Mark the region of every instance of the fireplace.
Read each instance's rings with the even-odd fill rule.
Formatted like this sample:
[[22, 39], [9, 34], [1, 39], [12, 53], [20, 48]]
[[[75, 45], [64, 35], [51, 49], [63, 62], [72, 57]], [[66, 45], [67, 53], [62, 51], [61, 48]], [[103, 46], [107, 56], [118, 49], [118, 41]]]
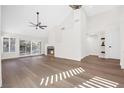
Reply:
[[54, 56], [54, 46], [47, 46], [47, 55], [50, 56]]

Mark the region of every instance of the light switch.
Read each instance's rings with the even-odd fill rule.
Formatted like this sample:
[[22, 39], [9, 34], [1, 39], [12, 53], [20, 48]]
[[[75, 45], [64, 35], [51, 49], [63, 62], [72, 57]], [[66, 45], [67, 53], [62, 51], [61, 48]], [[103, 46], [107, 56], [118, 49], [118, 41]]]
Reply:
[[109, 46], [110, 49], [112, 46]]

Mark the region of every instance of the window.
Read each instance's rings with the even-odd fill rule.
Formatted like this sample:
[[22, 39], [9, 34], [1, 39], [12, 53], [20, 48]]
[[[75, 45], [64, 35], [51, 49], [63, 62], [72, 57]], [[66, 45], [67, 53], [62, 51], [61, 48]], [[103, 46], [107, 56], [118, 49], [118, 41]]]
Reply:
[[31, 41], [21, 40], [20, 41], [20, 55], [30, 54], [31, 52]]
[[9, 38], [3, 38], [3, 52], [9, 52]]
[[26, 54], [30, 54], [31, 52], [31, 41], [27, 41], [26, 44]]
[[[19, 43], [19, 47], [20, 55], [24, 55], [35, 54], [40, 54], [41, 52], [41, 42], [34, 42], [26, 40], [20, 40]], [[3, 52], [7, 53], [16, 52], [16, 38], [12, 38], [4, 37], [3, 40]]]
[[20, 54], [24, 54], [25, 52], [25, 40], [20, 40]]
[[32, 54], [37, 54], [35, 53], [40, 54], [41, 48], [41, 42], [34, 42], [36, 43], [32, 42]]
[[3, 38], [3, 52], [15, 52], [15, 40], [17, 39], [13, 38]]
[[41, 52], [41, 42], [38, 42], [38, 50], [37, 48], [39, 55]]
[[15, 52], [15, 38], [10, 38], [10, 52]]

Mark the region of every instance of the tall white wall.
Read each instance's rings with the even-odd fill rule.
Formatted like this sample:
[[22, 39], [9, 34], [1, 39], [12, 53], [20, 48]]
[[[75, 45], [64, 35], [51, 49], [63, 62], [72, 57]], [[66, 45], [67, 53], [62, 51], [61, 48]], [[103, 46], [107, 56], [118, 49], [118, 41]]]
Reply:
[[82, 30], [81, 26], [82, 26], [86, 23], [82, 24], [81, 23], [81, 9], [77, 9], [79, 10], [75, 10], [70, 13], [61, 24], [49, 31], [49, 37], [48, 41], [49, 39], [48, 43], [49, 41], [48, 45], [52, 45], [55, 46], [55, 55], [56, 57], [65, 58], [69, 59], [76, 60], [80, 61], [83, 55], [84, 57], [84, 54], [82, 52]]
[[[65, 22], [68, 22], [63, 24], [62, 24], [65, 28], [66, 29], [62, 31], [62, 38], [61, 42], [56, 44], [55, 47], [55, 56], [58, 57], [70, 59], [76, 60], [80, 61], [81, 59], [81, 30], [80, 26], [81, 26], [80, 22], [80, 18], [81, 14], [80, 15], [80, 10], [76, 10], [74, 11], [73, 11], [72, 15], [71, 15], [67, 18], [66, 18]], [[71, 25], [73, 26], [70, 26]]]
[[86, 39], [87, 43], [87, 49], [88, 55], [94, 55], [98, 56], [99, 52], [99, 44], [98, 35], [89, 35], [91, 36], [87, 36], [87, 41]]
[[112, 9], [108, 11], [95, 15], [88, 18], [88, 33], [95, 33], [104, 32], [111, 28], [112, 28], [116, 26], [119, 24], [119, 13], [118, 8], [113, 8], [115, 9]]
[[80, 13], [81, 11], [81, 16], [80, 17], [81, 25], [80, 23], [81, 27], [81, 54], [82, 56], [81, 57], [82, 59], [87, 56], [88, 56], [87, 42], [87, 23], [88, 19], [87, 21], [87, 16], [85, 11], [83, 7], [82, 6]]
[[[55, 55], [58, 57], [80, 60], [78, 59], [83, 58], [89, 55], [98, 55], [99, 49], [100, 48], [99, 43], [99, 38], [98, 34], [101, 32], [105, 32], [107, 34], [106, 32], [110, 32], [112, 31], [114, 33], [108, 33], [109, 37], [112, 37], [107, 40], [106, 53], [107, 53], [106, 56], [108, 58], [112, 58], [119, 59], [120, 57], [120, 50], [119, 31], [118, 26], [119, 28], [118, 12], [119, 14], [118, 8], [110, 9], [109, 11], [101, 13], [97, 15], [91, 16], [87, 16], [85, 11], [84, 8], [81, 8], [79, 12], [80, 13], [75, 12], [70, 14], [64, 21], [62, 25], [57, 26], [49, 32], [49, 45], [51, 45], [55, 46]], [[115, 42], [111, 43], [112, 49], [111, 50], [112, 51], [110, 54], [110, 50], [108, 49], [108, 47], [110, 44], [109, 40], [110, 41], [112, 41], [115, 40]], [[60, 29], [64, 27], [66, 29], [62, 30]], [[77, 57], [73, 55], [77, 55], [79, 53], [78, 57]], [[80, 19], [80, 21], [75, 21], [78, 19]], [[77, 50], [76, 51], [73, 49], [77, 48]], [[73, 40], [76, 43], [72, 43]], [[65, 54], [65, 51], [69, 51], [67, 52]], [[76, 52], [73, 54], [74, 50]], [[80, 53], [81, 50], [81, 55]], [[81, 49], [80, 47], [81, 45]], [[73, 37], [74, 36], [76, 37]], [[82, 56], [79, 56], [80, 55]]]
[[[119, 27], [114, 27], [116, 28], [112, 28], [105, 32], [105, 46], [106, 58], [109, 58], [120, 59], [120, 31]], [[110, 46], [112, 47], [109, 47]]]
[[[102, 13], [96, 14], [98, 15], [91, 16], [89, 17], [88, 15], [88, 20], [87, 25], [88, 23], [87, 30], [88, 28], [87, 32], [88, 31], [87, 33], [92, 35], [93, 34], [99, 35], [99, 33], [103, 33], [104, 31], [105, 35], [106, 41], [105, 39], [106, 44], [105, 48], [106, 54], [105, 53], [106, 58], [120, 59], [120, 36], [119, 21], [119, 12], [118, 7], [115, 8], [111, 9], [108, 11]], [[92, 54], [92, 50], [92, 49], [89, 48], [89, 49], [91, 52], [91, 53], [89, 51], [89, 54]], [[91, 39], [89, 42], [90, 46], [91, 45], [93, 41], [93, 39], [91, 43]], [[109, 48], [109, 46], [112, 46], [112, 48]], [[99, 49], [100, 47], [100, 43], [98, 48]], [[101, 37], [99, 36], [98, 36], [99, 38]]]
[[2, 72], [1, 69], [2, 71], [1, 64], [1, 48], [2, 50], [1, 43], [1, 5], [0, 8], [0, 88], [2, 85]]

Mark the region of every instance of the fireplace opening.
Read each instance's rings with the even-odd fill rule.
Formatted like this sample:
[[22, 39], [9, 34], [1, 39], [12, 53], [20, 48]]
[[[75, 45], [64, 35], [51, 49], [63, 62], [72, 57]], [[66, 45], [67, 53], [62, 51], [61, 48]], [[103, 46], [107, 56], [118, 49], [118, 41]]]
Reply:
[[54, 56], [54, 46], [47, 46], [47, 55], [50, 56]]

